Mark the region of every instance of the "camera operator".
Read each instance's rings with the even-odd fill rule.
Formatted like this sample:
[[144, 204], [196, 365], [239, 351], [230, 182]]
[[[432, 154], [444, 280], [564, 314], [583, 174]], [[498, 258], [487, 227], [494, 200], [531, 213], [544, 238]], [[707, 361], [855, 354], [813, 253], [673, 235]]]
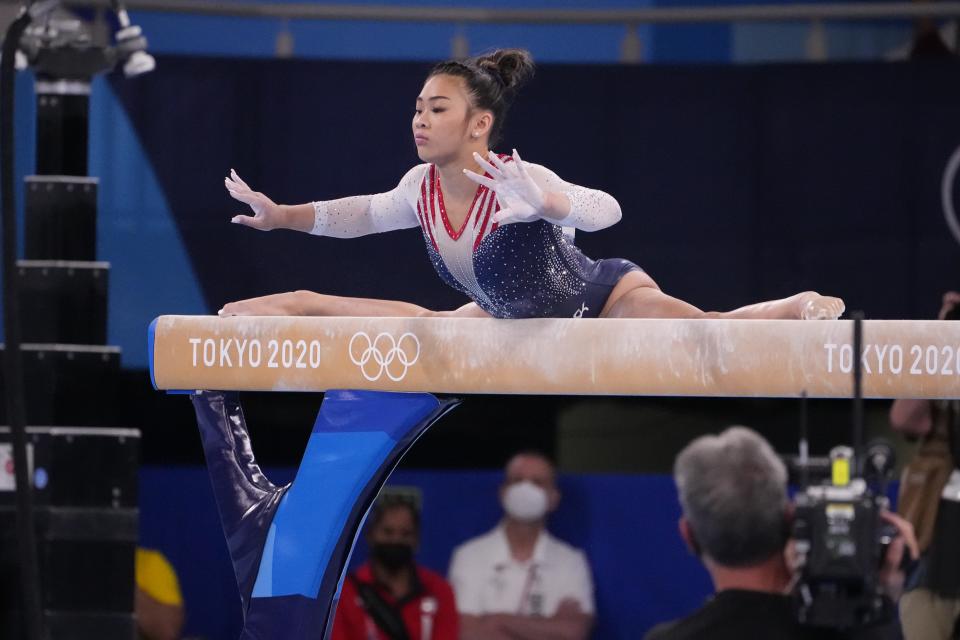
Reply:
[[[714, 583], [716, 593], [701, 608], [682, 619], [654, 627], [646, 636], [647, 640], [675, 640], [751, 638], [806, 639], [899, 637], [896, 620], [846, 633], [799, 624], [790, 592], [794, 574], [788, 561], [788, 542], [792, 512], [787, 495], [787, 469], [765, 439], [745, 427], [731, 427], [719, 435], [697, 438], [678, 455], [673, 469], [682, 510], [678, 531], [690, 550], [700, 558]], [[883, 513], [882, 517], [896, 527], [900, 533], [889, 546], [879, 578], [889, 599], [897, 601], [905, 578], [899, 567], [904, 554], [918, 555], [911, 524], [893, 514]]]
[[[957, 400], [941, 401], [900, 399], [893, 402], [890, 413], [891, 426], [909, 437], [920, 438], [920, 443], [912, 460], [904, 469], [897, 511], [914, 525], [922, 554], [920, 565], [900, 603], [900, 610], [905, 638], [909, 640], [946, 640], [960, 637], [960, 412]], [[944, 294], [939, 320], [960, 320], [960, 293], [951, 291]]]

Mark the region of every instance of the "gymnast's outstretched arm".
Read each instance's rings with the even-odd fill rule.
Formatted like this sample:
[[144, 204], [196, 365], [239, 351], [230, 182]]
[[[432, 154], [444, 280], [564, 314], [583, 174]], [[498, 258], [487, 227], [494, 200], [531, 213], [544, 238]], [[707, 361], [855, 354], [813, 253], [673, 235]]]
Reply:
[[297, 205], [278, 205], [265, 194], [255, 191], [245, 183], [235, 171], [231, 170], [231, 175], [225, 179], [225, 185], [231, 197], [248, 205], [255, 215], [239, 215], [232, 217], [231, 222], [260, 230], [288, 229], [326, 236], [347, 238], [418, 226], [418, 222], [414, 208], [416, 190], [428, 165], [419, 165], [408, 172], [397, 187], [390, 191], [372, 195], [364, 195]]
[[[262, 193], [253, 191], [233, 170], [224, 184], [232, 197], [250, 206], [255, 215], [237, 215], [231, 221], [260, 230], [284, 228], [337, 237], [352, 237], [417, 226], [418, 221], [409, 196], [418, 189], [427, 165], [419, 165], [409, 171], [394, 190], [376, 195], [358, 196], [293, 206], [278, 205]], [[490, 317], [473, 302], [451, 311], [435, 311], [410, 303], [398, 301], [335, 296], [302, 290], [259, 297], [228, 303], [217, 313], [222, 316], [245, 315], [414, 317]]]

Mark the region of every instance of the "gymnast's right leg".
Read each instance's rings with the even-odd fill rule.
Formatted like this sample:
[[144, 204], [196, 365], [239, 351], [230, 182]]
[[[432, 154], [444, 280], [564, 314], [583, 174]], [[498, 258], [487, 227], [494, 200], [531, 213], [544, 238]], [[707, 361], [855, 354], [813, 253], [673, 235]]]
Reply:
[[624, 276], [611, 293], [607, 303], [601, 313], [601, 317], [618, 318], [683, 318], [704, 319], [708, 318], [731, 319], [837, 319], [844, 310], [843, 301], [838, 298], [821, 295], [812, 291], [802, 292], [787, 298], [756, 303], [725, 312], [703, 311], [684, 301], [665, 294], [647, 273], [640, 271], [632, 271]]
[[218, 313], [221, 317], [240, 315], [247, 316], [332, 316], [359, 317], [468, 317], [481, 318], [490, 316], [474, 303], [469, 303], [455, 310], [449, 311], [433, 311], [414, 304], [400, 301], [336, 296], [301, 290], [248, 299], [226, 304]]

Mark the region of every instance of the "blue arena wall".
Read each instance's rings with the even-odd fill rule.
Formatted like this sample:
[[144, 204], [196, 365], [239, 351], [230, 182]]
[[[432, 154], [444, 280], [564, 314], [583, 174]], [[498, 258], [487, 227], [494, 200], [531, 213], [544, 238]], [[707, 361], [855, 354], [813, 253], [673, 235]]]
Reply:
[[[709, 579], [697, 560], [687, 552], [676, 531], [679, 508], [673, 483], [668, 476], [583, 474], [561, 476], [562, 505], [551, 521], [551, 532], [586, 551], [592, 567], [598, 611], [594, 638], [606, 640], [635, 640], [655, 623], [682, 615], [698, 606], [711, 591]], [[147, 467], [140, 472], [141, 544], [164, 551], [178, 572], [187, 607], [186, 635], [200, 635], [209, 640], [234, 640], [240, 631], [240, 602], [206, 469], [196, 467]], [[423, 493], [422, 536], [418, 561], [446, 576], [453, 547], [495, 526], [501, 513], [496, 496], [502, 473], [494, 471], [399, 471], [392, 475], [389, 486], [415, 487]], [[292, 481], [295, 469], [268, 469], [267, 476], [276, 484]], [[352, 560], [362, 563], [367, 551], [361, 541]]]
[[[636, 640], [655, 624], [682, 616], [701, 605], [713, 590], [708, 574], [680, 540], [677, 527], [680, 510], [672, 477], [663, 475], [592, 474], [562, 474], [558, 482], [563, 496], [559, 510], [551, 517], [549, 531], [585, 551], [593, 573], [597, 613], [593, 637], [597, 640]], [[240, 633], [240, 601], [207, 472], [202, 467], [147, 467], [140, 470], [140, 544], [163, 551], [177, 570], [188, 610], [185, 635], [197, 635], [209, 640], [234, 640]], [[502, 471], [438, 471], [395, 470], [386, 486], [414, 487], [422, 493], [422, 530], [418, 561], [446, 576], [453, 547], [494, 527], [502, 513], [496, 498]], [[277, 485], [294, 480], [294, 468], [266, 469], [267, 476]], [[365, 561], [366, 545], [361, 540], [353, 556], [353, 565]], [[896, 494], [896, 482], [887, 489], [891, 500]]]

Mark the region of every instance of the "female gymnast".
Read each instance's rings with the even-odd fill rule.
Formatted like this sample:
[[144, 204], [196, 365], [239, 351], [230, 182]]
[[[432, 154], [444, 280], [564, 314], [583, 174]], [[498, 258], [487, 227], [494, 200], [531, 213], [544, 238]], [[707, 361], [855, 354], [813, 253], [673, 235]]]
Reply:
[[593, 231], [613, 225], [622, 217], [619, 205], [610, 194], [565, 182], [548, 168], [521, 160], [515, 149], [511, 155], [497, 155], [488, 149], [497, 144], [508, 108], [521, 85], [533, 75], [533, 61], [525, 50], [505, 49], [471, 59], [439, 63], [431, 70], [416, 101], [412, 132], [421, 164], [411, 169], [391, 192], [290, 206], [280, 205], [248, 186], [233, 170], [224, 184], [232, 197], [250, 206], [254, 215], [236, 215], [231, 222], [262, 230], [283, 228], [336, 237], [352, 237], [410, 227], [421, 228], [429, 257], [442, 280], [474, 301], [452, 311], [432, 311], [407, 302], [332, 296], [308, 291], [288, 292], [229, 303], [220, 310], [219, 315], [423, 316], [520, 318], [563, 317], [836, 319], [844, 312], [843, 300], [808, 291], [779, 300], [758, 303], [727, 312], [706, 312], [662, 292], [652, 278], [638, 266], [624, 259], [593, 260], [582, 254], [564, 228]]

